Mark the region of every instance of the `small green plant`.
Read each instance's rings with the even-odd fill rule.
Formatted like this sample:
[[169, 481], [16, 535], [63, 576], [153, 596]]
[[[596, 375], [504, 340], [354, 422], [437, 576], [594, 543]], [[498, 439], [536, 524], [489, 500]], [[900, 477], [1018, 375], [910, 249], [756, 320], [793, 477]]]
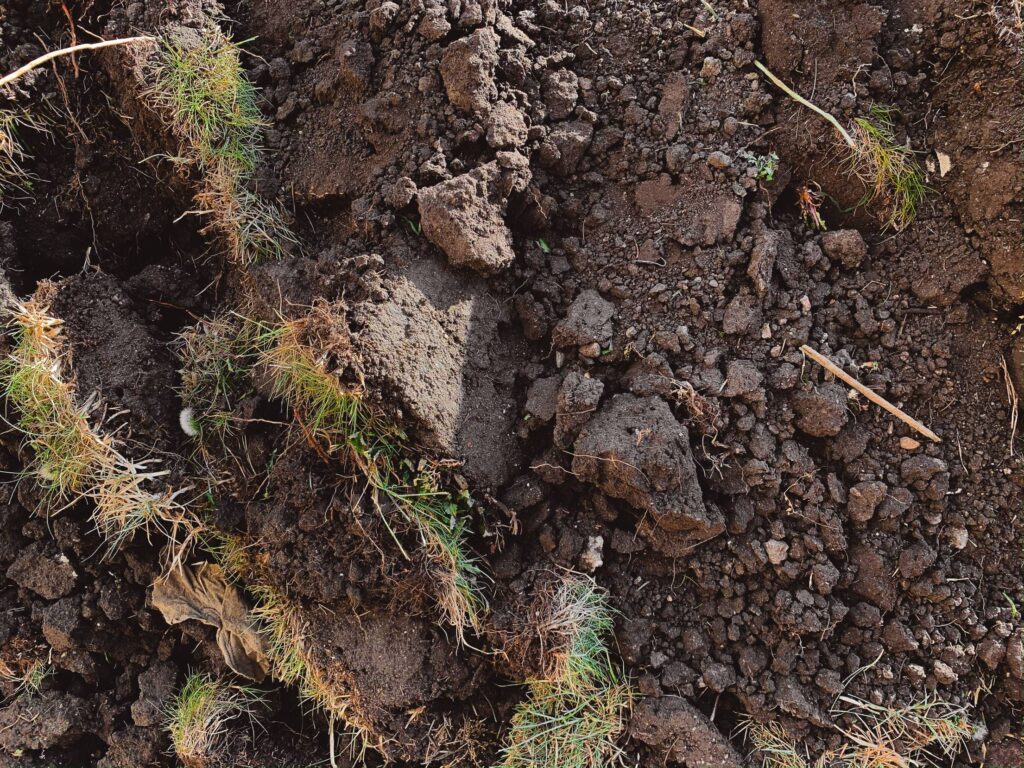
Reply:
[[606, 643], [613, 627], [612, 614], [605, 595], [589, 577], [568, 572], [548, 582], [540, 592], [537, 629], [544, 655], [541, 662], [542, 674], [527, 682], [528, 696], [515, 710], [502, 755], [503, 768], [596, 768], [620, 763], [624, 754], [615, 742], [623, 732], [632, 702], [632, 690], [612, 663]]
[[150, 72], [152, 84], [147, 93], [151, 103], [183, 143], [184, 162], [197, 166], [204, 180], [196, 199], [211, 216], [210, 227], [223, 235], [229, 247], [229, 259], [237, 265], [244, 266], [279, 257], [297, 240], [284, 223], [281, 210], [252, 191], [253, 178], [262, 154], [260, 139], [263, 123], [257, 103], [255, 89], [245, 76], [237, 47], [216, 28], [189, 30], [163, 39]]
[[773, 181], [779, 165], [779, 157], [773, 150], [766, 155], [758, 155], [750, 151], [744, 150], [739, 153], [739, 157], [747, 162], [749, 168], [752, 168], [755, 172], [755, 178], [771, 183]]
[[847, 130], [837, 118], [801, 96], [776, 76], [761, 61], [754, 61], [757, 68], [775, 85], [790, 98], [819, 115], [834, 127], [846, 145], [848, 152], [848, 165], [851, 173], [863, 182], [868, 190], [860, 204], [879, 203], [884, 225], [901, 232], [913, 221], [926, 190], [921, 169], [911, 148], [897, 141], [894, 132], [895, 109], [877, 104], [871, 108], [869, 116], [855, 119], [851, 130]]
[[229, 723], [240, 717], [254, 719], [256, 710], [263, 700], [259, 691], [255, 688], [229, 683], [206, 674], [193, 672], [187, 678], [166, 715], [166, 728], [170, 735], [173, 748], [180, 761], [188, 768], [200, 768], [224, 760]]

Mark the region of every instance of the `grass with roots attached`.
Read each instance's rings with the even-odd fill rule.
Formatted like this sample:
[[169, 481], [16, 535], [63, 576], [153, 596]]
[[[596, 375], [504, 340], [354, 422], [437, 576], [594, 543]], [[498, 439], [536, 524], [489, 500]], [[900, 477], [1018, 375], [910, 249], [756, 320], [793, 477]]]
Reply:
[[256, 688], [229, 683], [202, 673], [191, 673], [174, 699], [166, 715], [166, 726], [176, 755], [187, 768], [199, 768], [226, 759], [227, 733], [230, 722], [240, 717], [254, 718], [256, 707], [264, 701], [260, 693]]
[[266, 328], [255, 340], [260, 352], [260, 363], [270, 375], [274, 395], [287, 403], [309, 435], [325, 443], [331, 453], [341, 453], [352, 459], [366, 479], [386, 522], [387, 508], [379, 499], [384, 497], [415, 527], [438, 587], [436, 593], [442, 613], [453, 628], [459, 641], [464, 642], [467, 629], [479, 630], [487, 605], [480, 586], [485, 577], [476, 559], [469, 554], [465, 517], [450, 494], [441, 488], [430, 472], [414, 471], [402, 457], [408, 453], [403, 432], [377, 415], [364, 401], [360, 389], [343, 385], [339, 377], [329, 372], [303, 338], [304, 320]]
[[607, 603], [607, 595], [588, 577], [569, 573], [548, 584], [540, 596], [542, 618], [537, 628], [544, 640], [546, 657], [542, 676], [527, 682], [528, 696], [515, 710], [500, 763], [503, 768], [594, 768], [622, 763], [623, 753], [616, 742], [623, 732], [632, 702], [632, 689], [613, 665], [606, 644], [612, 630], [612, 613]]
[[261, 134], [264, 126], [257, 102], [256, 90], [246, 77], [241, 64], [239, 48], [217, 29], [210, 28], [163, 38], [149, 73], [152, 83], [146, 93], [152, 105], [182, 142], [184, 161], [197, 167], [203, 178], [196, 200], [211, 219], [209, 229], [222, 234], [228, 246], [228, 258], [236, 265], [245, 266], [280, 257], [298, 241], [286, 225], [280, 207], [263, 199], [252, 189], [255, 173], [262, 155]]
[[880, 105], [872, 106], [869, 116], [856, 118], [850, 130], [843, 126], [836, 117], [817, 106], [796, 92], [759, 61], [755, 61], [755, 66], [777, 87], [795, 102], [811, 110], [833, 126], [846, 145], [849, 171], [866, 185], [867, 191], [860, 205], [878, 204], [884, 226], [899, 231], [905, 230], [915, 218], [926, 191], [923, 174], [912, 149], [896, 140], [894, 131], [896, 111], [892, 108]]
[[[74, 386], [64, 375], [67, 362], [61, 331], [61, 321], [50, 315], [44, 301], [34, 299], [11, 308], [14, 348], [0, 364], [0, 383], [15, 425], [23, 432], [25, 446], [32, 457], [29, 470], [39, 484], [50, 506], [63, 507], [84, 499], [94, 505], [92, 520], [113, 550], [132, 538], [136, 532], [158, 529], [172, 541], [172, 560], [176, 562], [195, 540], [202, 526], [177, 500], [178, 492], [149, 490], [166, 472], [151, 469], [148, 462], [131, 460], [114, 439], [90, 423], [89, 408], [78, 405]], [[50, 293], [52, 286], [44, 285], [36, 297]]]
[[237, 322], [211, 320], [183, 334], [183, 395], [187, 406], [194, 408], [201, 431], [212, 414], [215, 424], [229, 423], [234, 383], [240, 371], [256, 367], [266, 375], [273, 397], [286, 403], [312, 444], [327, 457], [351, 462], [365, 478], [373, 501], [398, 543], [393, 525], [395, 514], [415, 529], [431, 571], [440, 610], [462, 643], [468, 630], [479, 630], [487, 605], [482, 589], [486, 576], [468, 546], [467, 518], [457, 499], [441, 486], [438, 475], [427, 466], [413, 466], [406, 435], [364, 400], [361, 387], [347, 385], [327, 367], [327, 354], [316, 352], [316, 339], [308, 338], [311, 327], [333, 319], [328, 308], [317, 308], [305, 319], [273, 324], [239, 318]]

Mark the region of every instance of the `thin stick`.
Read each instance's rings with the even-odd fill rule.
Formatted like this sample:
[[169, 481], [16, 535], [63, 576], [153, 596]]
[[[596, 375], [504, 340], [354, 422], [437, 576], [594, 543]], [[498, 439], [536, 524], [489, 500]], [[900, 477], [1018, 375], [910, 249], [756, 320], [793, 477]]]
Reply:
[[854, 389], [905, 423], [919, 433], [927, 437], [934, 442], [938, 443], [942, 440], [923, 424], [906, 413], [849, 375], [827, 358], [808, 346], [803, 344], [799, 349], [807, 356]]
[[776, 76], [761, 62], [755, 60], [754, 65], [769, 78], [769, 80], [796, 102], [810, 109], [829, 122], [840, 134], [851, 149], [855, 146], [855, 141], [851, 135], [839, 122], [834, 116], [815, 105], [797, 93]]
[[51, 51], [37, 58], [15, 71], [0, 79], [0, 88], [8, 85], [26, 74], [33, 69], [51, 60], [59, 57], [73, 54], [80, 51], [101, 49], [107, 47], [123, 45], [138, 42], [151, 41], [156, 38], [148, 36], [140, 36], [136, 37], [125, 38], [103, 41], [96, 43], [85, 43]]
[[1011, 413], [1010, 416], [1010, 439], [1009, 454], [1011, 457], [1015, 455], [1015, 444], [1018, 422], [1018, 415], [1019, 401], [1013, 381], [1005, 357], [1001, 357], [1001, 365], [1004, 376], [1007, 397]]

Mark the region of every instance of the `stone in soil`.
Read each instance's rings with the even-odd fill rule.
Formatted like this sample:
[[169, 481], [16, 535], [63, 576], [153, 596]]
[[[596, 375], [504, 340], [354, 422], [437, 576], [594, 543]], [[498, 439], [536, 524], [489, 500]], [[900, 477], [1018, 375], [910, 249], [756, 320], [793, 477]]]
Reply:
[[705, 507], [692, 456], [687, 429], [678, 422], [665, 401], [655, 396], [641, 398], [630, 394], [619, 394], [606, 403], [583, 429], [575, 444], [572, 471], [583, 481], [592, 483], [608, 495], [625, 500], [635, 508], [650, 513], [661, 530], [653, 533], [656, 539], [684, 532], [687, 538], [704, 539], [724, 531], [724, 520], [720, 513]]
[[465, 37], [451, 43], [445, 50], [441, 60], [440, 71], [449, 100], [457, 109], [467, 113], [487, 112], [491, 101], [498, 96], [494, 80], [494, 72], [498, 59], [499, 37], [492, 29], [482, 28]]
[[659, 755], [658, 765], [667, 762], [700, 768], [742, 768], [744, 761], [717, 728], [699, 711], [682, 698], [673, 696], [665, 696], [658, 698], [645, 698], [637, 704], [629, 728], [631, 737], [649, 746]]

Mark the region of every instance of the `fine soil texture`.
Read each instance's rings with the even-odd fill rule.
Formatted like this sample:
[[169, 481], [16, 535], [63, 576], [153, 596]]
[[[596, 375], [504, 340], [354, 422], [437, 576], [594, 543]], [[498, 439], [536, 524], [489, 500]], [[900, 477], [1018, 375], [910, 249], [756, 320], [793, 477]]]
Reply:
[[[1017, 396], [1024, 398], [1024, 99], [1020, 0], [227, 0], [0, 0], [0, 76], [60, 47], [138, 35], [153, 39], [56, 57], [0, 89], [0, 262], [4, 321], [0, 525], [0, 766], [545, 766], [826, 767], [943, 765], [1021, 767], [1024, 443]], [[144, 475], [149, 497], [201, 524], [158, 524], [109, 540], [99, 492], [55, 493], [12, 383], [27, 305], [60, 322], [48, 371], [66, 383], [90, 432]], [[608, 711], [608, 731], [577, 754], [524, 757], [510, 748], [527, 704], [561, 679], [568, 630], [550, 616], [561, 589], [573, 583], [603, 605], [598, 655], [625, 703]], [[251, 167], [225, 143], [196, 151], [159, 94], [165, 51], [196, 51], [213, 34], [258, 110]], [[189, 753], [171, 726], [187, 680], [210, 680], [253, 704], [206, 729], [210, 742]], [[213, 351], [227, 427], [214, 436], [189, 394], [198, 338], [223, 340]], [[345, 424], [325, 423], [320, 385], [359, 407]], [[260, 228], [215, 194], [219, 182], [267, 215]], [[288, 678], [272, 627], [283, 627], [306, 672]], [[795, 95], [830, 114], [844, 134]]]

